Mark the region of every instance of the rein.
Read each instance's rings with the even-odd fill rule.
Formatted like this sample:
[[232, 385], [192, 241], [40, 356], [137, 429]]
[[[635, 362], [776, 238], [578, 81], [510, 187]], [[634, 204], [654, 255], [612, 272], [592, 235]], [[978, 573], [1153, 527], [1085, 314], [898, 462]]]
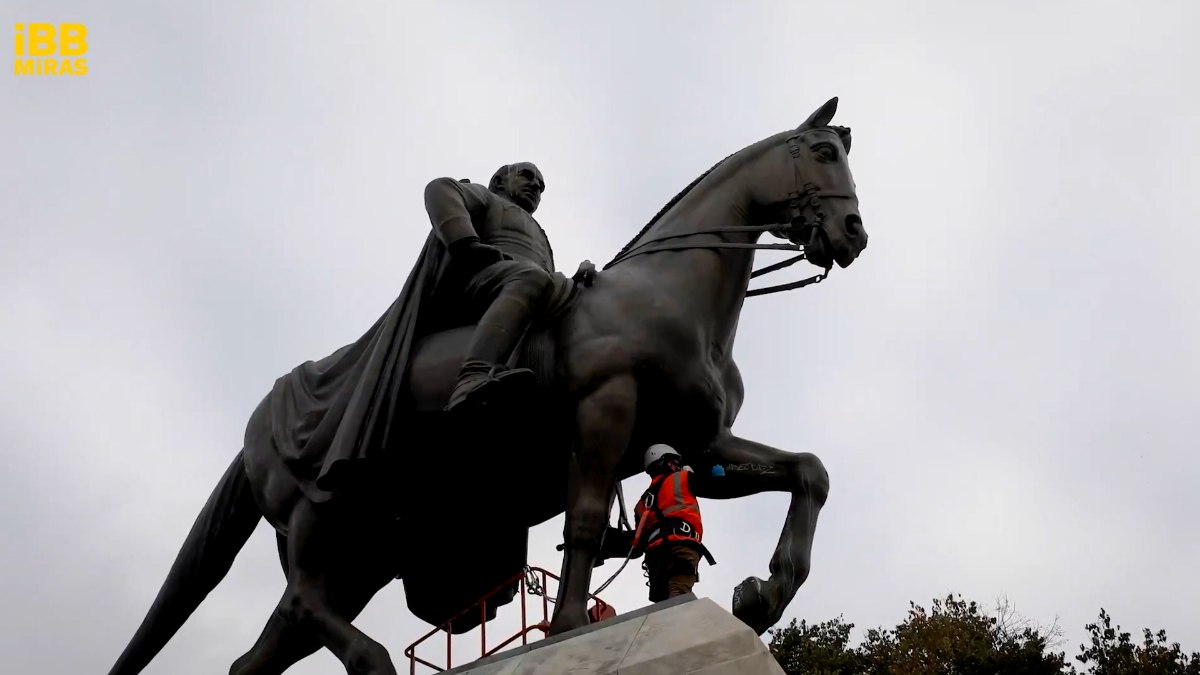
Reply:
[[[676, 234], [667, 235], [647, 241], [631, 249], [605, 266], [604, 270], [635, 256], [663, 251], [701, 249], [739, 249], [782, 250], [800, 252], [799, 255], [752, 272], [751, 279], [780, 270], [806, 259], [802, 246], [792, 243], [763, 244], [753, 243], [725, 242], [698, 244], [676, 243], [650, 248], [646, 247], [671, 239], [704, 234], [759, 232], [779, 231], [779, 225], [761, 226], [721, 227]], [[823, 281], [828, 275], [830, 268], [825, 268], [824, 272], [796, 282], [748, 290], [745, 296], [749, 297], [795, 289]]]
[[[793, 241], [797, 239], [806, 239], [808, 234], [814, 230], [828, 241], [824, 227], [826, 214], [821, 205], [821, 198], [852, 199], [852, 194], [840, 192], [824, 191], [811, 182], [803, 182], [800, 170], [801, 150], [799, 140], [801, 133], [787, 138], [788, 151], [793, 160], [792, 165], [795, 189], [789, 192], [789, 218], [786, 225], [744, 226], [720, 227], [656, 237], [631, 248], [606, 265], [606, 269], [638, 255], [664, 251], [702, 249], [737, 249], [782, 250], [800, 252], [798, 256], [752, 271], [750, 279], [781, 270], [807, 258], [802, 245], [794, 243], [781, 243], [771, 244], [727, 242], [696, 244], [674, 243], [653, 247], [649, 246], [673, 239], [704, 234], [767, 232]], [[751, 297], [801, 288], [825, 280], [832, 267], [831, 263], [821, 273], [799, 281], [747, 290], [746, 297]]]

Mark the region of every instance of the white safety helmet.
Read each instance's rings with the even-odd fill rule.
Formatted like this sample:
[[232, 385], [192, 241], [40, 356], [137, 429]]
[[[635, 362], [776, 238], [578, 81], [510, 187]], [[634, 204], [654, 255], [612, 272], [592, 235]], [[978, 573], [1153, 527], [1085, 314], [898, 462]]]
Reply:
[[668, 445], [664, 444], [653, 444], [646, 451], [644, 457], [644, 470], [648, 470], [652, 464], [669, 455], [672, 455], [682, 461], [681, 455], [675, 449]]

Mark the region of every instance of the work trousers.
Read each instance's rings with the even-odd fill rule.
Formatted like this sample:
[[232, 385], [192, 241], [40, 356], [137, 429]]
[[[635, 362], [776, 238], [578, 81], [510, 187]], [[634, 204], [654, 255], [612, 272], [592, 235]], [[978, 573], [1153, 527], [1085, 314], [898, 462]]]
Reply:
[[649, 601], [657, 602], [690, 592], [699, 579], [698, 568], [701, 555], [697, 548], [685, 542], [664, 542], [646, 552], [644, 566], [649, 578]]

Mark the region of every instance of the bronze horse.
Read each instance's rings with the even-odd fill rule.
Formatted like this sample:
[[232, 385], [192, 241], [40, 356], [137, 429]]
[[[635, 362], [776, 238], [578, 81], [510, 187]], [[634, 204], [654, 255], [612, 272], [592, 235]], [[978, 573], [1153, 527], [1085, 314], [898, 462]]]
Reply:
[[[109, 675], [134, 675], [148, 664], [225, 575], [238, 552], [263, 517], [276, 529], [287, 587], [255, 646], [231, 666], [232, 675], [278, 674], [323, 646], [331, 650], [353, 675], [395, 675], [387, 650], [350, 624], [376, 592], [397, 577], [404, 581], [408, 606], [419, 618], [438, 624], [524, 566], [528, 528], [565, 511], [564, 560], [551, 631], [556, 635], [587, 624], [586, 599], [594, 567], [612, 548], [602, 549], [618, 481], [640, 472], [640, 450], [657, 441], [672, 444], [700, 472], [720, 466], [725, 472], [701, 498], [731, 499], [769, 491], [790, 492], [791, 504], [765, 581], [750, 576], [734, 590], [733, 613], [761, 634], [778, 620], [808, 574], [816, 520], [829, 490], [828, 474], [816, 455], [787, 452], [736, 436], [731, 429], [743, 400], [743, 384], [732, 354], [741, 306], [748, 295], [755, 249], [798, 250], [824, 273], [784, 289], [823, 279], [833, 265], [850, 266], [867, 244], [848, 161], [849, 129], [830, 126], [838, 99], [827, 102], [796, 128], [773, 135], [725, 158], [670, 201], [574, 301], [562, 317], [530, 330], [514, 359], [538, 373], [539, 390], [476, 424], [447, 426], [442, 411], [460, 367], [470, 326], [434, 333], [414, 347], [406, 401], [406, 437], [392, 468], [380, 477], [388, 503], [369, 499], [325, 509], [306, 497], [279, 458], [243, 450], [234, 459], [195, 522], [158, 596]], [[432, 504], [415, 501], [420, 490], [444, 495]], [[765, 231], [791, 243], [758, 244]], [[479, 625], [466, 620], [455, 633]], [[447, 448], [446, 433], [458, 440]]]

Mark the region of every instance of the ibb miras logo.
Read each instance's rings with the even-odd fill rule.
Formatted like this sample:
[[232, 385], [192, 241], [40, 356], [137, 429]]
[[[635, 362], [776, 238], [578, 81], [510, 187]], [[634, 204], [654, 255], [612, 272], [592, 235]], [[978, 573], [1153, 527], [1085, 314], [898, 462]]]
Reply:
[[87, 28], [81, 23], [62, 23], [57, 25], [46, 23], [15, 24], [14, 49], [14, 75], [68, 75], [75, 76], [86, 75], [88, 71], [87, 59], [82, 58], [87, 52]]

